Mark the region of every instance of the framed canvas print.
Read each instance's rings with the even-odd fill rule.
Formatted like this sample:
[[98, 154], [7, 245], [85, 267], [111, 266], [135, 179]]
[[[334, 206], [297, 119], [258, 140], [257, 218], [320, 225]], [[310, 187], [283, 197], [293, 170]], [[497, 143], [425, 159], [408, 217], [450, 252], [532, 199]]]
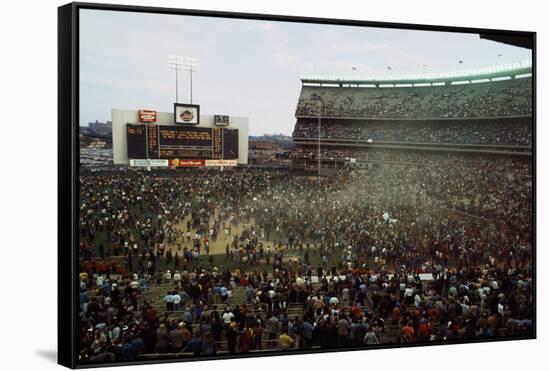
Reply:
[[59, 8], [59, 266], [59, 363], [71, 368], [389, 348], [526, 339], [535, 338], [535, 32], [482, 29], [82, 3], [72, 3]]

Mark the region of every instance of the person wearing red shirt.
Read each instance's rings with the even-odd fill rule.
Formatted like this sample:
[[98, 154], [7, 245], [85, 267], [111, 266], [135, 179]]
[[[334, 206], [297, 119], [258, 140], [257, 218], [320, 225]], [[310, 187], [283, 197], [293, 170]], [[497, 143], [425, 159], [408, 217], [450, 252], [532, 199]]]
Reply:
[[248, 328], [244, 328], [241, 332], [239, 337], [238, 344], [240, 352], [244, 353], [248, 353], [252, 347], [252, 339]]
[[412, 325], [412, 321], [409, 321], [405, 327], [403, 327], [402, 332], [403, 337], [409, 342], [414, 341], [414, 333], [415, 331]]

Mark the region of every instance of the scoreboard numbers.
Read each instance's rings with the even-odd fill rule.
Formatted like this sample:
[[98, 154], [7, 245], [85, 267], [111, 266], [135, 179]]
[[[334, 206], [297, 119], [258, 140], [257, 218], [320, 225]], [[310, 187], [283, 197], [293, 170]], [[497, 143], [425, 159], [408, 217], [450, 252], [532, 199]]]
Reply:
[[233, 129], [217, 127], [211, 128], [148, 124], [127, 124], [127, 153], [129, 159], [172, 159], [176, 158], [183, 159], [238, 159], [238, 129]]

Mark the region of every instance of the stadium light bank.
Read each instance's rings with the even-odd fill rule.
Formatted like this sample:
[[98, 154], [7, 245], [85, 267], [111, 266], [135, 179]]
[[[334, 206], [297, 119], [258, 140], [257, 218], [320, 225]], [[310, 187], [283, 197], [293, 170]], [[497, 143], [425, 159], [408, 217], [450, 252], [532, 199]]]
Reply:
[[381, 83], [386, 87], [401, 87], [398, 85], [409, 84], [413, 87], [428, 86], [440, 86], [455, 82], [461, 82], [468, 83], [496, 81], [504, 79], [520, 78], [532, 76], [532, 61], [524, 61], [515, 63], [458, 71], [421, 74], [396, 74], [351, 76], [341, 75], [307, 74], [299, 76], [303, 84], [312, 86], [329, 87], [380, 87]]

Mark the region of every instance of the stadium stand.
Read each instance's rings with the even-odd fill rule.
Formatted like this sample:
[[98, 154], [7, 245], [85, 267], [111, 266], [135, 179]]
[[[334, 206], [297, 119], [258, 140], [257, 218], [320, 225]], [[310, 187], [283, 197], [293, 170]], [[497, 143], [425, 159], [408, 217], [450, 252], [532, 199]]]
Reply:
[[[473, 71], [471, 76], [466, 73], [431, 76], [415, 76], [416, 79], [390, 80], [374, 77], [370, 80], [352, 81], [337, 77], [302, 78], [302, 87], [296, 110], [296, 124], [293, 132], [294, 150], [292, 154], [294, 169], [335, 168], [386, 156], [389, 149], [431, 152], [443, 151], [451, 153], [487, 153], [529, 156], [532, 148], [532, 80], [529, 64], [514, 68], [496, 68], [480, 76]], [[374, 155], [375, 150], [382, 150], [382, 155]], [[407, 155], [401, 154], [401, 159], [406, 159]]]
[[316, 117], [320, 115], [324, 117], [380, 119], [395, 118], [435, 119], [448, 118], [479, 118], [530, 115], [532, 111], [531, 87], [533, 82], [531, 78], [513, 79], [509, 80], [471, 84], [422, 87], [392, 87], [386, 88], [319, 87], [303, 86], [296, 111], [296, 117]]

